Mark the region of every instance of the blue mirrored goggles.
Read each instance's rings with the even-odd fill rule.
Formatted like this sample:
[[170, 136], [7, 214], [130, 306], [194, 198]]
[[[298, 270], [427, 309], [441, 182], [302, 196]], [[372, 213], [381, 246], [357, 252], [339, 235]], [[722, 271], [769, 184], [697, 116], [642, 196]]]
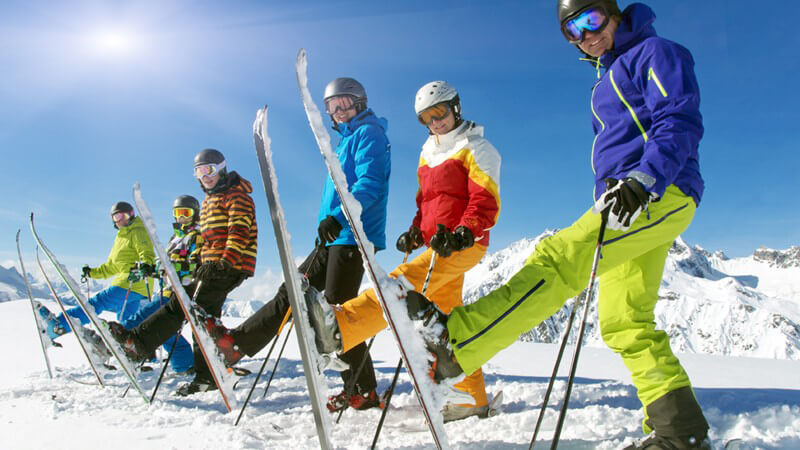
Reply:
[[573, 44], [581, 44], [585, 38], [585, 31], [600, 32], [607, 26], [609, 19], [608, 15], [603, 7], [595, 6], [586, 9], [573, 18], [568, 20], [563, 23], [561, 28], [562, 32], [568, 41]]

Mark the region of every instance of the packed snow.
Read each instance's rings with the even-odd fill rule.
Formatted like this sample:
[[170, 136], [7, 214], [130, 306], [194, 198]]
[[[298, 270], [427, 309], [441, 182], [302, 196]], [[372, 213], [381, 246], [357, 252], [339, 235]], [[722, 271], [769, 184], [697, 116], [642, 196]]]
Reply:
[[[238, 428], [232, 425], [238, 412], [227, 413], [217, 391], [181, 398], [170, 395], [185, 378], [170, 373], [150, 408], [132, 393], [121, 399], [127, 379], [118, 371], [109, 377], [106, 389], [98, 387], [72, 335], [61, 336], [64, 348], [50, 350], [56, 377], [48, 380], [27, 299], [0, 303], [0, 327], [8, 338], [0, 341], [0, 350], [6, 362], [0, 376], [0, 449], [98, 449], [102, 448], [129, 449], [151, 448], [202, 449], [319, 448], [296, 341], [292, 336], [266, 398], [262, 395], [267, 376], [262, 379]], [[692, 377], [698, 397], [712, 426], [711, 437], [717, 446], [732, 438], [740, 438], [757, 448], [800, 448], [800, 372], [797, 361], [701, 355], [678, 355]], [[444, 425], [452, 447], [466, 449], [523, 448], [527, 446], [558, 347], [552, 344], [518, 342], [496, 356], [485, 368], [489, 396], [502, 390], [505, 398], [502, 414], [488, 419], [473, 418]], [[583, 350], [560, 448], [614, 449], [641, 436], [639, 424], [643, 416], [625, 368], [617, 357], [605, 349], [588, 347]], [[378, 448], [431, 448], [433, 444], [408, 379], [403, 372], [378, 444]], [[349, 411], [333, 429], [333, 441], [341, 448], [369, 448], [379, 417], [379, 410]], [[392, 336], [381, 332], [372, 350], [381, 392], [388, 387], [398, 356]], [[539, 447], [548, 446], [566, 373], [565, 363], [543, 425]], [[254, 376], [243, 377], [234, 393], [241, 404]], [[257, 372], [265, 355], [264, 351], [252, 359], [245, 359], [242, 366]], [[326, 372], [330, 387], [342, 387], [337, 373]], [[242, 319], [224, 318], [230, 327]], [[42, 300], [51, 310], [55, 303]], [[273, 366], [274, 354], [266, 369]]]

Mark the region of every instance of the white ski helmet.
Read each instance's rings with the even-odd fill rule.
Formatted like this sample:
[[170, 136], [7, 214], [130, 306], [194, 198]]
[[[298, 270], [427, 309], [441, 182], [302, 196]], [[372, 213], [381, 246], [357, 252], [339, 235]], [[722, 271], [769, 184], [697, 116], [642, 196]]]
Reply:
[[453, 110], [456, 120], [457, 125], [461, 123], [461, 114], [460, 101], [458, 93], [454, 87], [445, 81], [437, 80], [428, 83], [422, 86], [416, 93], [414, 106], [417, 116], [423, 111], [437, 104], [444, 103], [448, 103]]

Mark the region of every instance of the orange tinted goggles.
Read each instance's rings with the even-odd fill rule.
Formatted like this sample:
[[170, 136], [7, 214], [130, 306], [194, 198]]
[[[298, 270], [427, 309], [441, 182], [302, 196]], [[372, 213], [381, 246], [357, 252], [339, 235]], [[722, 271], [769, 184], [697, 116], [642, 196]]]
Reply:
[[194, 216], [194, 210], [191, 208], [178, 207], [180, 208], [174, 208], [173, 210], [173, 214], [175, 218], [185, 217], [190, 218]]
[[440, 103], [424, 110], [418, 115], [418, 119], [422, 124], [426, 126], [430, 126], [435, 120], [442, 120], [448, 117], [450, 113], [450, 107], [445, 103]]

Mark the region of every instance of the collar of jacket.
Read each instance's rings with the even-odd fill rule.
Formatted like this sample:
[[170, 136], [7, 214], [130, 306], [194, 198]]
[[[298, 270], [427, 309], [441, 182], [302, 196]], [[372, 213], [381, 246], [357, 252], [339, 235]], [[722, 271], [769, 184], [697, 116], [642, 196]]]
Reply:
[[647, 38], [657, 35], [653, 24], [656, 17], [654, 11], [647, 5], [640, 3], [633, 3], [626, 8], [622, 13], [622, 19], [614, 35], [614, 48], [610, 51], [602, 55], [599, 59], [601, 67], [609, 67], [616, 59], [620, 55], [624, 53], [632, 47]]
[[241, 185], [243, 190], [246, 192], [252, 192], [252, 189], [247, 181], [241, 178], [239, 174], [235, 171], [232, 171], [227, 173], [224, 179], [220, 179], [217, 185], [210, 189], [206, 189], [199, 180], [198, 180], [203, 190], [207, 195], [222, 194], [230, 189]]
[[343, 138], [352, 135], [361, 126], [367, 124], [374, 124], [380, 126], [385, 132], [388, 127], [388, 122], [382, 118], [378, 118], [370, 108], [367, 108], [348, 122], [335, 124], [333, 127]]
[[139, 228], [144, 228], [144, 225], [142, 221], [137, 215], [131, 218], [128, 224], [120, 229], [118, 227], [118, 231], [117, 235], [126, 235], [131, 233], [134, 229]]
[[471, 136], [476, 136], [483, 137], [484, 133], [484, 127], [477, 124], [471, 121], [464, 121], [461, 125], [447, 133], [442, 135], [429, 135], [427, 140], [423, 145], [423, 151], [436, 153], [441, 152], [448, 152], [454, 149], [458, 150], [465, 147]]
[[197, 223], [181, 224], [177, 222], [173, 222], [172, 226], [175, 234], [181, 236], [189, 233], [194, 230], [198, 227]]

